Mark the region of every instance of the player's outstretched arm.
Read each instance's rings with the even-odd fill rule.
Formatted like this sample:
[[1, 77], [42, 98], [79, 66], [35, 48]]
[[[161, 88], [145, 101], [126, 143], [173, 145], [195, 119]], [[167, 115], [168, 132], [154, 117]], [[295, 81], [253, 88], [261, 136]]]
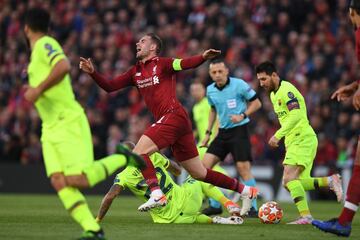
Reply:
[[124, 73], [117, 76], [113, 79], [108, 79], [104, 76], [98, 72], [96, 71], [90, 58], [86, 59], [82, 57], [80, 57], [80, 59], [79, 68], [90, 75], [101, 88], [108, 92], [110, 92], [118, 90], [132, 85], [132, 79], [134, 72], [134, 67], [130, 69]]
[[189, 69], [196, 68], [207, 60], [208, 60], [212, 59], [221, 54], [221, 50], [209, 49], [205, 51], [204, 52], [204, 53], [200, 55], [197, 55], [190, 57], [182, 59], [174, 59], [173, 63], [172, 64], [174, 71], [186, 70]]
[[357, 81], [356, 81], [344, 86], [343, 86], [338, 89], [332, 94], [331, 99], [335, 99], [340, 102], [340, 101], [344, 101], [350, 98], [357, 90], [359, 85]]
[[36, 87], [28, 87], [24, 95], [25, 99], [31, 102], [36, 102], [37, 99], [46, 91], [63, 80], [64, 76], [69, 73], [71, 67], [69, 62], [67, 59], [63, 59], [56, 63], [55, 65], [48, 76], [47, 77], [43, 82]]
[[99, 222], [104, 218], [114, 199], [119, 195], [122, 190], [121, 186], [114, 184], [110, 189], [108, 192], [104, 197], [101, 203], [101, 205], [99, 209], [98, 214], [96, 218], [96, 221]]

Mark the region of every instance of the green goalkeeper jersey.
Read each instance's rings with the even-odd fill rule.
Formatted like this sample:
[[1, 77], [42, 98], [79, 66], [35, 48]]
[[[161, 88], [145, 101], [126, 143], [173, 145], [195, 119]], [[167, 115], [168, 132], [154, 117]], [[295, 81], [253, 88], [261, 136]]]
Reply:
[[[160, 188], [166, 196], [168, 202], [166, 206], [159, 208], [150, 209], [150, 213], [152, 217], [154, 222], [161, 223], [170, 223], [174, 221], [179, 215], [184, 207], [184, 205], [186, 198], [186, 194], [185, 189], [176, 184], [168, 173], [166, 169], [169, 164], [169, 160], [159, 153], [155, 153], [150, 156], [150, 158], [156, 170], [156, 175], [158, 179]], [[147, 201], [150, 196], [150, 190], [143, 177], [140, 171], [136, 168], [132, 166], [128, 166], [120, 173], [116, 176], [114, 184], [120, 185], [123, 189], [127, 188], [137, 197], [143, 201]], [[199, 194], [203, 194], [200, 191]]]
[[271, 92], [270, 97], [275, 112], [279, 120], [281, 127], [275, 134], [275, 137], [278, 139], [285, 137], [285, 146], [289, 145], [296, 137], [300, 131], [303, 135], [311, 134], [309, 135], [315, 135], [314, 131], [310, 125], [307, 116], [307, 111], [305, 101], [303, 97], [296, 87], [290, 83], [286, 81], [280, 81], [278, 90], [275, 92]]
[[[57, 84], [46, 90], [38, 99], [35, 103], [36, 109], [38, 110], [42, 123], [45, 128], [54, 126], [66, 117], [67, 120], [71, 120], [80, 114], [84, 112], [82, 108], [75, 98], [72, 88], [69, 74], [66, 74], [62, 80]], [[53, 38], [45, 35], [36, 41], [32, 50], [30, 63], [28, 67], [29, 85], [32, 87], [36, 87], [47, 78], [56, 64], [61, 60], [66, 58], [61, 47], [57, 41]]]

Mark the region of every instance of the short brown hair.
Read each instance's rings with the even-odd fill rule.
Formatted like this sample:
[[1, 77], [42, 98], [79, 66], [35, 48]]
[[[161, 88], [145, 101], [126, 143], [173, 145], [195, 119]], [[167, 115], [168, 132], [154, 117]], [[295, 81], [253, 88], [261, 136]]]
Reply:
[[162, 49], [163, 44], [161, 38], [157, 35], [154, 33], [147, 33], [146, 36], [149, 36], [151, 40], [155, 45], [156, 43], [156, 54], [160, 54]]

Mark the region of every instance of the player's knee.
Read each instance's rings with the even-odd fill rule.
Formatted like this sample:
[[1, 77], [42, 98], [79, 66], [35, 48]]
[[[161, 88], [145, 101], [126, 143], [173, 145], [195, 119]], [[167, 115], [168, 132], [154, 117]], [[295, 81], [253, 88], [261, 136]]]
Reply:
[[248, 179], [251, 174], [250, 167], [250, 165], [248, 164], [243, 164], [239, 164], [238, 162], [237, 167], [238, 172], [242, 178]]
[[287, 185], [290, 181], [295, 180], [295, 178], [291, 176], [287, 175], [288, 176], [284, 176], [282, 182], [283, 187], [287, 189]]
[[81, 189], [90, 187], [89, 182], [87, 178], [83, 173], [82, 175], [70, 176], [65, 176], [66, 185], [69, 186], [71, 186], [77, 188], [81, 188]]
[[194, 179], [199, 180], [201, 181], [205, 179], [206, 175], [206, 171], [205, 173], [202, 171], [195, 170], [197, 171], [192, 171], [188, 173], [194, 178]]
[[66, 187], [66, 183], [64, 175], [61, 173], [56, 173], [52, 175], [51, 176], [50, 181], [51, 179], [51, 184], [56, 191], [59, 191], [65, 187]]

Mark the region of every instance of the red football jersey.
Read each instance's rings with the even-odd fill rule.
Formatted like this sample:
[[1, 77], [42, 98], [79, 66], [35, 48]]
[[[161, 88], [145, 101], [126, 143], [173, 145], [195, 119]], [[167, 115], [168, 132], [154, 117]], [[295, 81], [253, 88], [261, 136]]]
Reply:
[[146, 104], [156, 120], [160, 118], [165, 114], [177, 108], [181, 107], [180, 103], [176, 97], [176, 73], [173, 69], [172, 65], [173, 59], [171, 58], [154, 57], [144, 63], [140, 62], [137, 63], [134, 68], [133, 83], [138, 89], [143, 97]]
[[[129, 86], [136, 86], [140, 92], [147, 106], [154, 117], [157, 120], [167, 113], [182, 106], [176, 97], [176, 72], [172, 66], [174, 59], [155, 56], [144, 63], [139, 61], [131, 68], [126, 72], [118, 76], [112, 80], [108, 80], [99, 73], [95, 71], [91, 76], [93, 77], [100, 87], [109, 92], [117, 90]], [[185, 70], [191, 68], [198, 66], [204, 62], [202, 55], [198, 55], [181, 60], [181, 68]]]
[[359, 64], [360, 62], [360, 29], [359, 27], [356, 31], [355, 37], [356, 41], [356, 54]]

